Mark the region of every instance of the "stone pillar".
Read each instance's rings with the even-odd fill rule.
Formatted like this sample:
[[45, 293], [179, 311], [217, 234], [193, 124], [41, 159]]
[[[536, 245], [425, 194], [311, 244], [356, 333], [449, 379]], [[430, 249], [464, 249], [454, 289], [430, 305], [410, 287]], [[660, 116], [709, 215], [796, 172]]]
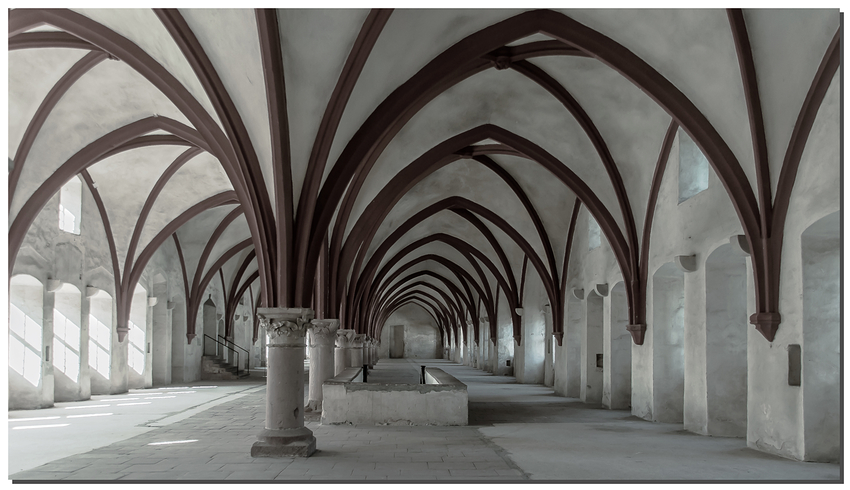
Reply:
[[333, 319], [324, 319], [320, 320], [312, 320], [312, 326], [310, 330], [310, 360], [308, 405], [305, 411], [321, 411], [323, 397], [322, 386], [325, 380], [334, 377], [334, 343], [339, 325], [339, 320]]
[[378, 363], [378, 353], [379, 339], [372, 339], [371, 346], [370, 345], [371, 351], [371, 355], [370, 359], [372, 367]]
[[312, 432], [304, 426], [304, 364], [305, 336], [314, 312], [306, 308], [258, 308], [257, 313], [259, 324], [269, 335], [269, 345], [267, 379], [267, 394], [265, 428], [258, 436], [258, 440], [251, 448], [251, 457], [291, 457], [295, 456], [308, 457], [316, 450], [316, 440]]
[[334, 376], [340, 374], [345, 368], [350, 367], [351, 345], [355, 335], [355, 331], [351, 329], [339, 329], [336, 333], [336, 347], [334, 353], [334, 363], [335, 367], [334, 372]]
[[356, 334], [352, 343], [351, 349], [350, 366], [353, 367], [362, 367], [363, 363], [363, 343], [365, 338], [365, 334]]

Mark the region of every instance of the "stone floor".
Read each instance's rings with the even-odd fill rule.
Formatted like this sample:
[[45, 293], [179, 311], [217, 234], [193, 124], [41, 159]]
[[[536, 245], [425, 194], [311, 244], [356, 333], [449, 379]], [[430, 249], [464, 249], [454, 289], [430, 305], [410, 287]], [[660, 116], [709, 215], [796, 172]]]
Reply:
[[[265, 406], [263, 378], [217, 384], [218, 398], [197, 386], [182, 387], [175, 392], [188, 391], [171, 399], [152, 398], [162, 404], [139, 428], [144, 432], [132, 434], [123, 425], [136, 420], [117, 417], [118, 406], [73, 409], [79, 416], [111, 410], [116, 417], [101, 417], [98, 424], [85, 430], [128, 434], [110, 442], [93, 433], [91, 439], [105, 442], [97, 448], [73, 448], [76, 443], [61, 436], [62, 427], [29, 431], [30, 447], [10, 437], [10, 455], [38, 444], [68, 446], [73, 454], [9, 475], [13, 481], [99, 480], [140, 481], [245, 481], [268, 480], [307, 481], [324, 480], [471, 481], [546, 480], [623, 481], [657, 480], [716, 481], [741, 480], [839, 480], [840, 465], [803, 463], [767, 455], [747, 448], [743, 439], [705, 437], [683, 431], [681, 425], [652, 423], [633, 417], [626, 411], [613, 411], [555, 395], [548, 386], [517, 384], [514, 378], [495, 376], [442, 360], [428, 360], [425, 364], [441, 368], [469, 385], [469, 427], [321, 426], [317, 414], [307, 413], [306, 424], [316, 435], [318, 452], [308, 459], [251, 458], [248, 452], [263, 424]], [[10, 428], [23, 425], [17, 420], [39, 416], [65, 407], [44, 410], [10, 413]], [[390, 367], [392, 361], [383, 359], [374, 373]], [[22, 423], [53, 425], [54, 419]], [[119, 397], [140, 398], [140, 390]], [[76, 406], [104, 404], [96, 399]], [[168, 387], [159, 387], [156, 393], [166, 393]], [[95, 416], [73, 420], [99, 419]]]

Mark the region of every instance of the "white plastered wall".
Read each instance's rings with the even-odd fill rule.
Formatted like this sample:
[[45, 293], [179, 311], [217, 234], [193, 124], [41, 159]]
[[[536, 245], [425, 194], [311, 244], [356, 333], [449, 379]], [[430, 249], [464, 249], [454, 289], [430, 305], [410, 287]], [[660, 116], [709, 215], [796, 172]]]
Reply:
[[[93, 394], [111, 394], [127, 392], [129, 371], [127, 355], [128, 340], [119, 343], [115, 330], [118, 321], [115, 303], [116, 292], [110, 252], [103, 225], [94, 199], [87, 186], [83, 184], [82, 199], [81, 234], [75, 235], [60, 231], [58, 227], [59, 193], [55, 194], [37, 216], [26, 235], [11, 275], [28, 274], [43, 282], [50, 278], [72, 285], [81, 292], [80, 312], [81, 316], [81, 355], [78, 399], [87, 399]], [[109, 379], [102, 377], [88, 365], [88, 340], [90, 301], [85, 295], [87, 285], [101, 290], [110, 296], [111, 313], [100, 319], [112, 330]], [[166, 241], [150, 260], [140, 280], [144, 288], [151, 289], [150, 279], [152, 270], [164, 271], [173, 300], [183, 303], [182, 276], [176, 250], [172, 242]], [[54, 372], [52, 362], [44, 362], [40, 400], [37, 404], [29, 403], [17, 408], [40, 408], [53, 406]], [[44, 290], [43, 345], [52, 345], [54, 294]], [[198, 375], [186, 381], [199, 379], [200, 356], [196, 358]], [[15, 403], [16, 393], [10, 393], [10, 406]], [[180, 336], [186, 344], [185, 330]]]
[[[494, 374], [499, 375], [506, 375], [510, 376], [514, 375], [514, 350], [515, 342], [513, 338], [513, 325], [510, 313], [510, 307], [507, 297], [501, 290], [499, 294], [497, 314], [497, 326], [498, 338], [495, 346], [494, 365]], [[507, 361], [512, 361], [509, 367]]]
[[[801, 159], [789, 204], [784, 233], [780, 279], [779, 312], [782, 320], [773, 342], [767, 342], [763, 336], [750, 327], [748, 337], [748, 413], [747, 442], [749, 446], [767, 452], [795, 459], [804, 459], [805, 451], [803, 400], [804, 391], [803, 387], [789, 386], [787, 381], [788, 363], [788, 345], [803, 344], [803, 315], [802, 298], [803, 292], [801, 235], [811, 224], [840, 209], [840, 127], [839, 72], [835, 76], [818, 113]], [[754, 299], [750, 299], [749, 313], [753, 312]], [[838, 415], [838, 406], [833, 410]]]
[[378, 348], [378, 359], [389, 358], [390, 340], [392, 326], [399, 325], [404, 325], [404, 343], [403, 358], [443, 358], [443, 343], [442, 336], [434, 320], [429, 313], [420, 306], [411, 304], [403, 307], [392, 313], [383, 326], [380, 337], [381, 342]]
[[514, 340], [514, 350], [516, 358], [516, 366], [514, 372], [518, 382], [530, 384], [540, 384], [544, 383], [545, 339], [546, 327], [543, 306], [549, 302], [542, 282], [535, 268], [529, 263], [526, 271], [525, 284], [522, 305], [523, 310], [521, 318], [522, 330], [521, 345], [517, 346]]

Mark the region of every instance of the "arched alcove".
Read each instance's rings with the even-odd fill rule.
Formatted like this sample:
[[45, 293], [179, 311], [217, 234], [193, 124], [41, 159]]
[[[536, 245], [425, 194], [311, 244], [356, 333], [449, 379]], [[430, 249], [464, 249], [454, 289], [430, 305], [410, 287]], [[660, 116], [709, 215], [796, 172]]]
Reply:
[[54, 292], [52, 362], [54, 369], [54, 401], [59, 402], [80, 400], [81, 396], [80, 388], [82, 323], [81, 306], [82, 295], [79, 289], [73, 285], [66, 283]]
[[9, 409], [31, 409], [52, 404], [52, 385], [47, 399], [42, 395], [43, 381], [43, 353], [42, 349], [43, 329], [43, 311], [44, 289], [42, 283], [33, 276], [21, 274], [11, 278], [9, 288], [10, 307], [9, 316]]
[[838, 462], [841, 456], [841, 403], [840, 396], [841, 374], [841, 256], [840, 211], [819, 219], [802, 233], [803, 307], [802, 383], [804, 406], [804, 459], [809, 461]]
[[128, 347], [128, 384], [128, 388], [145, 388], [145, 378], [147, 351], [147, 290], [137, 283], [132, 299], [128, 325], [129, 331], [127, 337], [129, 342]]
[[608, 297], [608, 305], [603, 338], [604, 347], [603, 356], [604, 365], [603, 376], [603, 391], [602, 402], [604, 406], [613, 409], [628, 409], [631, 405], [631, 335], [626, 329], [629, 322], [628, 313], [628, 306], [624, 284], [621, 280], [611, 290]]
[[603, 355], [603, 298], [594, 291], [590, 291], [587, 296], [586, 303], [585, 327], [582, 331], [581, 354], [582, 362], [580, 396], [581, 400], [586, 403], [600, 403], [602, 399], [603, 371], [604, 362]]
[[652, 324], [650, 328], [652, 337], [653, 361], [653, 420], [658, 422], [683, 423], [684, 391], [684, 273], [670, 261], [660, 267], [652, 277]]
[[113, 325], [113, 297], [103, 290], [99, 290], [89, 298], [89, 340], [88, 361], [92, 394], [108, 394], [110, 390]]
[[745, 437], [747, 420], [747, 314], [746, 263], [744, 257], [734, 251], [731, 245], [725, 244], [714, 250], [708, 257], [705, 264], [706, 298], [706, 378], [707, 434], [717, 436]]

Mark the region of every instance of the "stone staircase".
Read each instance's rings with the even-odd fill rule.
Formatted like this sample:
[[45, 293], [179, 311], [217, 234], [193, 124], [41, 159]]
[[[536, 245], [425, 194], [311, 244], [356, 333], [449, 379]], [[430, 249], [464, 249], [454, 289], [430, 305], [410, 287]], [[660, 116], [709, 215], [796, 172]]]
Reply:
[[237, 367], [229, 364], [220, 357], [209, 355], [204, 355], [202, 359], [201, 380], [238, 380], [237, 371]]

